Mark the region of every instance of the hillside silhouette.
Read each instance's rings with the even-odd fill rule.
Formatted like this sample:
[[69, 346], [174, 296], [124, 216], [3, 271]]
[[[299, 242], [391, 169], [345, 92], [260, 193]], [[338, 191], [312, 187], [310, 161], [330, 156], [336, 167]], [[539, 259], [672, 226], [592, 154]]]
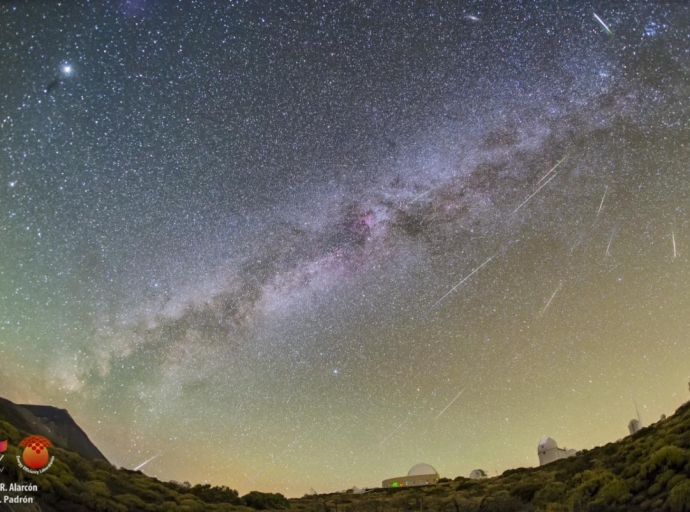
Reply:
[[[280, 494], [253, 492], [241, 497], [236, 490], [224, 486], [194, 485], [159, 481], [140, 472], [115, 468], [101, 457], [86, 457], [64, 444], [50, 448], [56, 463], [42, 475], [29, 475], [10, 462], [3, 462], [4, 471], [0, 475], [0, 483], [36, 483], [39, 488], [34, 505], [0, 505], [0, 511], [114, 511], [239, 511], [289, 509], [308, 512], [389, 511], [469, 512], [474, 511], [632, 511], [665, 510], [673, 512], [690, 511], [690, 402], [680, 407], [674, 415], [623, 439], [541, 467], [510, 469], [497, 477], [480, 480], [471, 480], [461, 477], [425, 487], [376, 489], [366, 494], [355, 495], [350, 492], [314, 495], [288, 500]], [[26, 429], [35, 426], [20, 414], [15, 423], [0, 419], [0, 439], [10, 440], [5, 460], [13, 461], [19, 453], [18, 444], [24, 436], [35, 432]], [[49, 418], [46, 414], [35, 416]]]
[[0, 398], [0, 421], [5, 421], [24, 432], [47, 437], [55, 444], [72, 451], [87, 459], [107, 461], [105, 457], [93, 443], [66, 410], [50, 406], [38, 405], [16, 404], [4, 398]]

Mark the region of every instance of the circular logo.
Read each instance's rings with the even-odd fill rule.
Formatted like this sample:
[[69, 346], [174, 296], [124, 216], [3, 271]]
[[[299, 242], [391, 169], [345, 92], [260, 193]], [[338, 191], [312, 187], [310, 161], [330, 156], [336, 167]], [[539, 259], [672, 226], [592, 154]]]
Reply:
[[20, 446], [24, 446], [25, 448], [22, 454], [22, 458], [25, 465], [29, 468], [36, 470], [38, 470], [44, 467], [48, 464], [49, 458], [48, 447], [53, 446], [53, 445], [49, 440], [42, 436], [33, 435], [26, 438], [20, 442]]

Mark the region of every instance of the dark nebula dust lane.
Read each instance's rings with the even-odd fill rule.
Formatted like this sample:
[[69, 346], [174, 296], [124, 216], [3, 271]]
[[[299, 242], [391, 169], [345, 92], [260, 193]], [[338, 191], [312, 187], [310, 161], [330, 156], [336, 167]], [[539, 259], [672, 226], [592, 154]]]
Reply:
[[0, 394], [12, 400], [66, 407], [113, 464], [131, 468], [152, 457], [144, 471], [156, 477], [299, 495], [377, 483], [423, 460], [447, 476], [467, 475], [476, 466], [498, 470], [537, 464], [536, 441], [548, 434], [569, 447], [587, 448], [623, 437], [637, 399], [645, 422], [673, 411], [685, 398], [690, 304], [689, 221], [690, 8], [680, 2], [590, 3], [455, 2], [421, 3], [185, 2], [120, 2], [100, 6], [87, 2], [7, 2], [0, 6], [0, 62], [3, 67], [0, 110]]

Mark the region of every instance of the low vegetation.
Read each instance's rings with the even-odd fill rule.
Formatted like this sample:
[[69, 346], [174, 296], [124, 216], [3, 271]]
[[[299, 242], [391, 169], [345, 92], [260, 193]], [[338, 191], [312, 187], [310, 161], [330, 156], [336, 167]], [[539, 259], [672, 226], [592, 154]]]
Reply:
[[[89, 461], [72, 452], [55, 447], [50, 450], [56, 460], [48, 472], [40, 475], [30, 475], [7, 463], [0, 482], [36, 483], [39, 487], [38, 504], [44, 511], [100, 511], [104, 512], [153, 511], [242, 511], [290, 509], [303, 512], [392, 511], [466, 512], [477, 511], [648, 511], [690, 512], [690, 403], [679, 408], [675, 415], [620, 441], [580, 453], [574, 457], [558, 461], [543, 467], [510, 469], [494, 479], [472, 480], [460, 477], [425, 487], [378, 489], [366, 494], [338, 493], [323, 495], [311, 495], [289, 501], [281, 494], [253, 492], [240, 497], [237, 491], [224, 486], [194, 485], [160, 481], [138, 472], [115, 468], [103, 461]], [[20, 453], [16, 447], [25, 434], [6, 422], [0, 421], [0, 438], [11, 440], [6, 457], [11, 460]]]
[[472, 512], [477, 511], [649, 511], [690, 512], [690, 402], [677, 410], [676, 414], [618, 442], [580, 452], [577, 456], [555, 462], [544, 467], [511, 469], [494, 478], [475, 480], [458, 477], [453, 481], [425, 487], [379, 489], [363, 495], [341, 494], [306, 496], [297, 500], [291, 500], [293, 509], [306, 512], [387, 511]]
[[[193, 486], [188, 483], [163, 482], [137, 471], [118, 469], [103, 461], [88, 461], [76, 453], [53, 446], [49, 451], [56, 459], [48, 471], [39, 475], [29, 475], [12, 464], [3, 464], [4, 470], [0, 475], [0, 483], [38, 484], [39, 492], [30, 494], [37, 496], [41, 510], [73, 512], [128, 512], [187, 511], [191, 512], [220, 511], [239, 511], [252, 512], [259, 510], [289, 508], [289, 501], [281, 494], [263, 493], [254, 491], [241, 498], [236, 490], [224, 486], [198, 485]], [[14, 460], [20, 453], [17, 445], [27, 433], [19, 431], [7, 422], [0, 421], [0, 439], [7, 439], [11, 442], [5, 454], [6, 460]], [[16, 510], [22, 510], [22, 505], [16, 505]]]

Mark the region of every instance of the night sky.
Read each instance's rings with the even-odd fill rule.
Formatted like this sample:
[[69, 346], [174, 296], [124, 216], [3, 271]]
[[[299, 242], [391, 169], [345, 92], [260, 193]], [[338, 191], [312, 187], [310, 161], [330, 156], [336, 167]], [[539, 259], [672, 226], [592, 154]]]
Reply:
[[124, 0], [113, 2], [2, 2], [0, 12], [0, 395], [17, 402], [50, 404], [67, 409], [113, 464], [131, 468], [162, 452], [142, 470], [159, 478], [282, 493], [288, 496], [375, 485], [424, 461], [451, 478], [481, 467], [489, 473], [538, 464], [536, 443], [547, 434], [568, 448], [588, 448], [624, 437], [637, 400], [644, 425], [672, 412], [687, 398], [690, 346], [690, 8], [682, 1], [632, 2], [469, 1], [457, 2], [275, 2]]

